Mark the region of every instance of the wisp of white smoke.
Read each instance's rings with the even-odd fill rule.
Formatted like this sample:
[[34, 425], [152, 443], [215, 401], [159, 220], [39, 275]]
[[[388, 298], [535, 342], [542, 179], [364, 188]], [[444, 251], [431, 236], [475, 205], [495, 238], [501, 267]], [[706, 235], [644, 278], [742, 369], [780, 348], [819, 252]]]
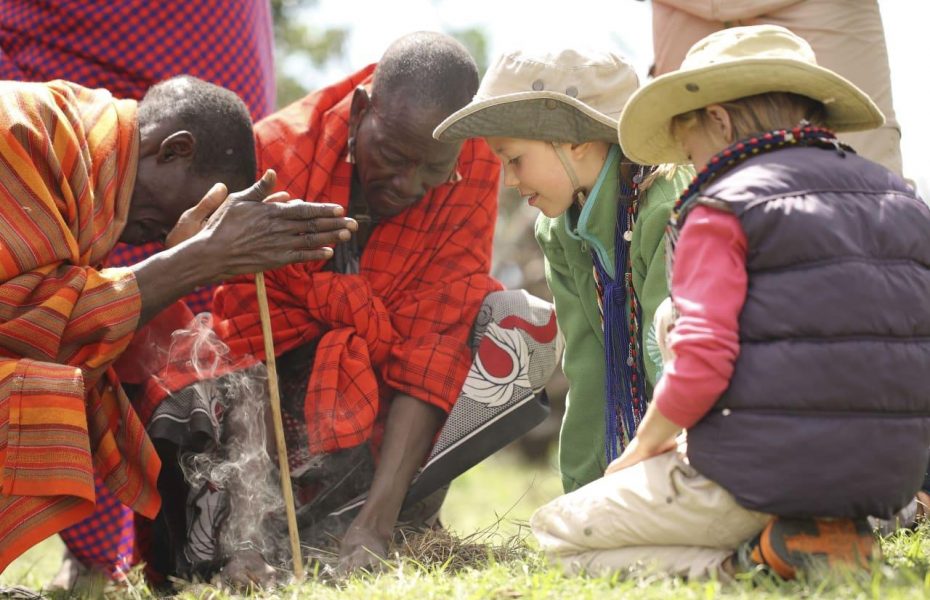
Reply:
[[[225, 492], [226, 500], [218, 509], [226, 514], [216, 519], [207, 517], [206, 522], [220, 524], [217, 529], [190, 527], [190, 535], [213, 549], [214, 556], [222, 564], [242, 550], [255, 550], [271, 565], [284, 568], [290, 560], [285, 515], [276, 462], [269, 457], [266, 413], [269, 409], [267, 374], [264, 363], [236, 369], [217, 378], [216, 374], [228, 370], [231, 364], [229, 349], [214, 333], [210, 315], [205, 313], [194, 318], [189, 329], [175, 332], [169, 353], [170, 359], [181, 358], [171, 353], [178, 351], [189, 352], [191, 364], [198, 374], [199, 383], [192, 386], [212, 412], [217, 436], [205, 452], [184, 452], [180, 458], [183, 474], [194, 491], [207, 485]], [[214, 507], [200, 507], [207, 510], [218, 510]]]

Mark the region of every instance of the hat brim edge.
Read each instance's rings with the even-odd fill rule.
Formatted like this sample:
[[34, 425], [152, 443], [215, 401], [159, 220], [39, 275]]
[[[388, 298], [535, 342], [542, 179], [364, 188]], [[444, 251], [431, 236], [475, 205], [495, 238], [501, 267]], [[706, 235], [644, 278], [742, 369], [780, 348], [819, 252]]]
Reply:
[[[509, 137], [547, 141], [579, 143], [597, 140], [618, 143], [618, 118], [612, 118], [569, 96], [554, 92], [540, 91], [510, 94], [473, 102], [449, 116], [434, 129], [433, 138], [445, 142], [454, 142], [477, 137]], [[542, 129], [535, 126], [534, 115], [553, 110], [569, 110], [590, 121], [590, 126], [578, 128], [571, 134], [557, 128]], [[514, 107], [521, 105], [526, 108], [526, 118], [513, 119]], [[530, 107], [530, 103], [541, 103], [542, 107]], [[556, 103], [549, 108], [545, 105], [548, 101]]]

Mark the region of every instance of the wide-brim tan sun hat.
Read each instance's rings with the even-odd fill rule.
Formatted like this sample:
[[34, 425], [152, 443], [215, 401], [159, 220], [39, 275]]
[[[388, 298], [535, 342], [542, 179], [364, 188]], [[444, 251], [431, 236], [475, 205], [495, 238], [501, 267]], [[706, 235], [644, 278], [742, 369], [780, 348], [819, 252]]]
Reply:
[[673, 116], [711, 105], [769, 92], [790, 92], [820, 101], [826, 108], [826, 126], [837, 132], [866, 130], [880, 127], [884, 122], [883, 114], [873, 101], [853, 83], [830, 70], [817, 65], [814, 52], [806, 41], [783, 27], [771, 25], [729, 28], [712, 34], [692, 46], [678, 71], [662, 75], [640, 88], [627, 103], [619, 122], [619, 137], [624, 154], [640, 164], [687, 163], [688, 159], [672, 135], [671, 124]]
[[507, 137], [558, 142], [581, 143], [591, 141], [618, 143], [617, 123], [624, 105], [638, 86], [638, 79], [632, 64], [616, 54], [565, 50], [557, 53], [531, 53], [519, 51], [502, 55], [486, 73], [472, 102], [448, 117], [435, 129], [433, 135], [437, 140], [451, 142], [476, 137]]

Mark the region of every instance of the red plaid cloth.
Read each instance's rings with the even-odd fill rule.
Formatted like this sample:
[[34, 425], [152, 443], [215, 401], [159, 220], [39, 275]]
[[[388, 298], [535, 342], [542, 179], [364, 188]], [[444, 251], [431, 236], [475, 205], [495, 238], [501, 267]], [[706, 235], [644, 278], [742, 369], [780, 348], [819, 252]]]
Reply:
[[[395, 217], [381, 222], [375, 229], [361, 258], [360, 275], [344, 275], [321, 271], [324, 263], [307, 263], [270, 272], [266, 277], [277, 354], [320, 337], [304, 403], [311, 451], [324, 452], [355, 446], [369, 438], [380, 408], [379, 389], [387, 388], [410, 395], [448, 411], [456, 400], [473, 358], [468, 339], [473, 322], [484, 296], [502, 287], [489, 274], [500, 165], [482, 140], [465, 142], [457, 165], [463, 180], [433, 188], [419, 203]], [[280, 187], [296, 197], [348, 206], [352, 166], [345, 161], [351, 96], [356, 85], [369, 83], [375, 66], [371, 66], [286, 108], [256, 125], [260, 169], [275, 168]], [[215, 299], [216, 329], [235, 354], [263, 357], [262, 336], [253, 279], [241, 277], [218, 288]], [[170, 389], [179, 389], [195, 381], [196, 375], [186, 370], [186, 361], [178, 361], [159, 379]], [[166, 390], [151, 390], [155, 403]]]
[[135, 536], [133, 512], [120, 503], [108, 490], [100, 477], [95, 475], [94, 482], [97, 493], [95, 513], [73, 526], [59, 532], [61, 538], [75, 556], [85, 565], [93, 565], [103, 570], [114, 579], [123, 579], [134, 562], [134, 548]]
[[0, 64], [0, 79], [35, 81], [66, 79], [88, 87], [105, 87], [116, 97], [140, 99], [151, 85], [174, 75], [189, 74], [225, 87], [239, 94], [249, 107], [256, 121], [274, 110], [275, 100], [272, 23], [267, 0], [112, 0], [70, 0], [66, 2], [0, 2], [0, 44], [3, 54]]

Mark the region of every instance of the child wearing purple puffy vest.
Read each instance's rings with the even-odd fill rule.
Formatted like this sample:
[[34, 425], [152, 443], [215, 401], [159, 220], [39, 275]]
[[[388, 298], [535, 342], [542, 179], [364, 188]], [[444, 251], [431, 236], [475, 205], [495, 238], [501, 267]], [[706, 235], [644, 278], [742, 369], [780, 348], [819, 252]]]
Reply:
[[530, 525], [548, 555], [568, 570], [612, 571], [644, 562], [681, 575], [730, 574], [764, 565], [785, 579], [816, 565], [866, 567], [878, 550], [866, 517], [889, 517], [913, 499], [922, 482], [930, 445], [930, 401], [924, 373], [930, 357], [930, 209], [897, 174], [858, 156], [835, 138], [834, 131], [857, 131], [881, 126], [884, 117], [872, 101], [849, 81], [818, 65], [807, 42], [777, 25], [722, 30], [695, 44], [679, 71], [661, 76], [640, 89], [626, 105], [619, 125], [622, 151], [638, 163], [692, 162], [701, 170], [673, 209], [668, 238], [672, 247], [671, 292], [676, 318], [668, 337], [671, 359], [633, 442], [600, 479], [539, 509]]

